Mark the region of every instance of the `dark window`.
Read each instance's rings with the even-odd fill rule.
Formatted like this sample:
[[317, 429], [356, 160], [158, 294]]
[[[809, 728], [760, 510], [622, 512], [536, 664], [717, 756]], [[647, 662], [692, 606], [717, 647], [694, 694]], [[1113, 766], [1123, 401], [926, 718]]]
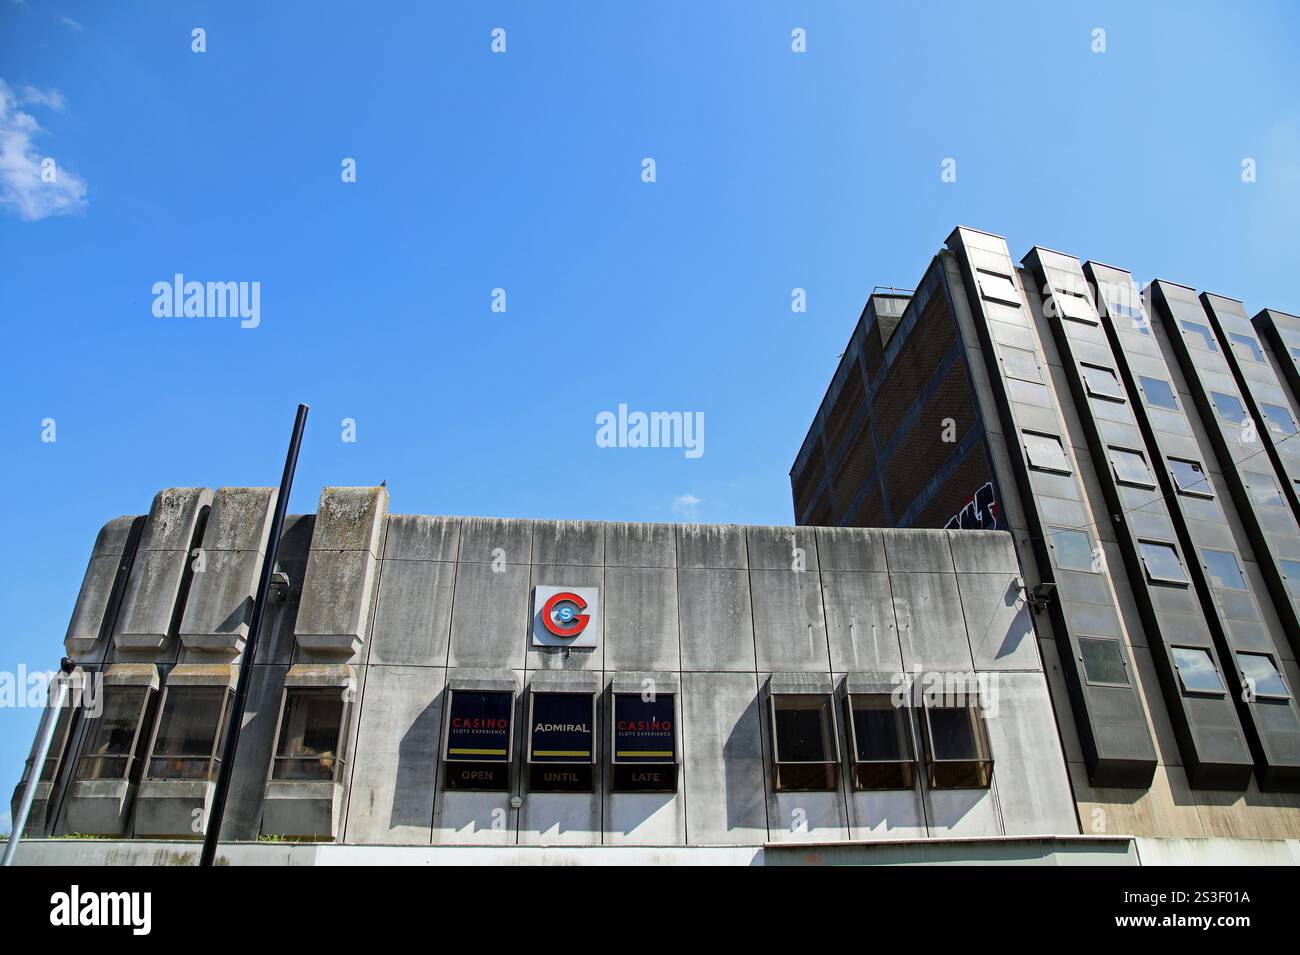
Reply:
[[1003, 366], [1007, 377], [1039, 384], [1043, 383], [1041, 371], [1034, 353], [1029, 350], [1007, 345], [998, 345], [1003, 361]]
[[101, 715], [90, 722], [76, 774], [77, 779], [127, 779], [134, 775], [133, 764], [137, 756], [146, 706], [154, 690], [146, 686], [110, 685], [102, 690], [103, 699]]
[[337, 780], [342, 764], [343, 723], [345, 710], [344, 691], [342, 687], [317, 688], [289, 687], [286, 691], [272, 773], [274, 779], [297, 780]]
[[1286, 581], [1287, 587], [1292, 597], [1300, 598], [1300, 561], [1285, 559], [1280, 559], [1279, 563]]
[[1091, 539], [1086, 531], [1076, 529], [1058, 530], [1048, 528], [1048, 539], [1054, 550], [1058, 568], [1086, 572], [1097, 572], [1096, 559]]
[[1288, 409], [1275, 404], [1261, 403], [1260, 407], [1265, 418], [1266, 426], [1276, 434], [1288, 436], [1296, 432], [1295, 423]]
[[1240, 425], [1247, 420], [1246, 411], [1240, 399], [1235, 396], [1225, 394], [1211, 390], [1210, 395], [1218, 416], [1224, 421], [1236, 425]]
[[1207, 572], [1212, 582], [1220, 587], [1246, 591], [1247, 587], [1242, 572], [1235, 555], [1231, 552], [1209, 549], [1202, 549], [1202, 555], [1207, 567]]
[[1129, 680], [1122, 648], [1118, 639], [1086, 636], [1080, 636], [1079, 641], [1080, 655], [1087, 681], [1093, 684], [1118, 685], [1129, 685]]
[[837, 782], [838, 759], [831, 697], [818, 694], [799, 694], [787, 695], [773, 694], [771, 698], [773, 734], [775, 742], [775, 788], [779, 791], [820, 791], [833, 790]]
[[1181, 320], [1180, 324], [1187, 333], [1188, 340], [1210, 351], [1218, 351], [1212, 331], [1207, 325], [1187, 320]]
[[1248, 687], [1252, 690], [1255, 697], [1290, 699], [1290, 693], [1280, 672], [1272, 656], [1268, 654], [1258, 653], [1238, 652], [1237, 657]]
[[447, 725], [445, 731], [445, 764], [443, 778], [444, 788], [454, 790], [489, 791], [507, 791], [509, 787], [509, 770], [512, 745], [512, 718], [514, 707], [514, 693], [508, 690], [475, 690], [451, 688], [449, 692]]
[[1148, 405], [1163, 408], [1177, 410], [1179, 406], [1172, 386], [1166, 380], [1142, 376], [1138, 376], [1139, 383]]
[[1125, 398], [1125, 392], [1114, 371], [1111, 369], [1085, 363], [1081, 363], [1081, 371], [1088, 393], [1093, 396], [1123, 402]]
[[1244, 477], [1252, 498], [1258, 507], [1267, 507], [1284, 508], [1285, 506], [1280, 489], [1271, 476], [1260, 472], [1248, 472], [1244, 472]]
[[1122, 448], [1108, 447], [1114, 477], [1119, 483], [1150, 488], [1156, 485], [1144, 457], [1140, 452]]
[[1059, 437], [1035, 432], [1023, 431], [1024, 445], [1029, 461], [1029, 466], [1036, 469], [1069, 474], [1071, 469]]
[[850, 694], [846, 701], [852, 742], [852, 782], [854, 790], [896, 790], [913, 788], [917, 759], [910, 715], [906, 707], [896, 705], [892, 693]]
[[214, 778], [231, 695], [228, 687], [179, 685], [166, 688], [150, 759], [147, 774], [150, 778], [210, 780]]
[[1148, 541], [1139, 541], [1139, 546], [1146, 571], [1149, 580], [1162, 583], [1187, 584], [1188, 580], [1177, 552], [1173, 545], [1164, 542]]
[[924, 717], [923, 724], [927, 754], [930, 786], [935, 789], [948, 789], [986, 788], [991, 784], [992, 758], [983, 717], [977, 703], [963, 706], [928, 705], [923, 708]]
[[1229, 332], [1228, 337], [1233, 344], [1235, 352], [1243, 357], [1247, 357], [1256, 362], [1261, 363], [1265, 361], [1262, 351], [1257, 343], [1252, 337], [1238, 333]]
[[1186, 495], [1213, 498], [1214, 493], [1209, 479], [1200, 463], [1188, 460], [1173, 458], [1169, 458], [1168, 462], [1178, 493]]
[[1224, 687], [1217, 668], [1209, 650], [1201, 648], [1181, 647], [1173, 647], [1172, 652], [1177, 672], [1184, 691], [1194, 693], [1224, 694]]

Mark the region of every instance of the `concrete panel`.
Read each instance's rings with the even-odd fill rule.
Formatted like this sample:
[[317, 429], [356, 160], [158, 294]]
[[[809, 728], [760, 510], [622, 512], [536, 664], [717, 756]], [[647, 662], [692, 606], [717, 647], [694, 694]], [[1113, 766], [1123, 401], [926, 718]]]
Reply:
[[211, 509], [202, 538], [202, 545], [205, 550], [265, 552], [278, 491], [275, 487], [225, 487], [217, 490], [213, 496]]
[[750, 569], [754, 637], [757, 668], [764, 670], [813, 670], [824, 673], [831, 670], [821, 595], [819, 575], [813, 571], [793, 572], [788, 569], [772, 570]]
[[141, 535], [139, 551], [189, 551], [195, 544], [195, 532], [205, 518], [213, 499], [211, 490], [204, 488], [168, 488], [158, 493], [154, 498]]
[[532, 539], [534, 522], [527, 520], [480, 518], [463, 518], [461, 522], [461, 536], [458, 560], [462, 562], [486, 562], [499, 564], [528, 564], [531, 560]]
[[912, 790], [868, 792], [848, 792], [849, 838], [857, 840], [887, 840], [924, 838], [927, 832], [922, 796], [919, 787]]
[[706, 568], [678, 570], [678, 597], [681, 625], [682, 670], [737, 670], [754, 672], [755, 655], [748, 571]]
[[989, 573], [1002, 572], [1018, 575], [1020, 571], [1013, 540], [1009, 533], [1002, 531], [951, 531], [947, 532], [956, 571], [960, 573]]
[[600, 522], [566, 521], [538, 521], [534, 526], [531, 554], [532, 564], [583, 566], [600, 566], [604, 565], [605, 543], [605, 525]]
[[749, 565], [751, 569], [816, 572], [819, 567], [816, 529], [812, 527], [751, 526], [745, 529]]
[[448, 664], [453, 667], [495, 667], [520, 669], [524, 667], [528, 637], [529, 609], [529, 565], [502, 564], [498, 570], [490, 563], [462, 563], [457, 567]]
[[223, 820], [221, 838], [225, 840], [253, 840], [260, 830], [263, 798], [274, 744], [274, 737], [285, 677], [288, 667], [283, 665], [257, 665], [253, 669], [227, 805]]
[[679, 568], [712, 568], [735, 569], [747, 567], [746, 539], [744, 525], [697, 525], [677, 525], [677, 551]]
[[160, 650], [167, 644], [182, 596], [182, 587], [187, 581], [189, 555], [187, 550], [138, 551], [133, 563], [115, 628], [114, 641], [117, 649]]
[[444, 670], [436, 667], [370, 666], [367, 670], [344, 840], [368, 843], [425, 843], [430, 842], [441, 730]]
[[680, 666], [678, 622], [677, 576], [672, 568], [607, 566], [604, 571], [603, 610], [605, 622], [604, 668], [612, 670], [678, 670]]
[[892, 593], [888, 574], [875, 572], [831, 571], [823, 569], [821, 575], [824, 607], [832, 670], [839, 672], [867, 671], [872, 672], [896, 672], [902, 669], [902, 659], [894, 613]]
[[386, 558], [381, 564], [379, 593], [369, 652], [369, 663], [376, 664], [442, 666], [446, 663], [457, 565], [449, 562], [418, 560], [393, 560]]
[[179, 630], [179, 637], [188, 649], [211, 651], [227, 651], [232, 657], [240, 651], [247, 637], [258, 582], [263, 562], [263, 553], [255, 550], [209, 550], [205, 549], [202, 573], [194, 573]]
[[321, 550], [313, 547], [306, 569], [301, 601], [295, 625], [295, 637], [299, 646], [309, 650], [342, 654], [353, 654], [366, 643], [370, 621], [369, 614], [379, 561], [368, 550]]
[[771, 800], [770, 841], [777, 843], [811, 843], [848, 839], [850, 834], [844, 795], [840, 791], [830, 792], [773, 792]]
[[79, 660], [90, 660], [92, 653], [96, 659], [101, 657], [105, 646], [99, 643], [112, 623], [108, 618], [115, 598], [126, 578], [125, 573], [127, 566], [122, 555], [95, 555], [90, 559], [64, 640], [65, 650]]
[[935, 837], [987, 838], [1003, 835], [1002, 825], [997, 808], [997, 785], [995, 781], [989, 790], [966, 790], [962, 789], [940, 790], [924, 789], [924, 799], [929, 835]]
[[461, 520], [453, 517], [414, 515], [389, 515], [384, 548], [384, 558], [390, 560], [410, 560], [455, 561], [459, 550]]
[[608, 793], [606, 801], [605, 843], [612, 845], [681, 845], [685, 843], [685, 823], [684, 800], [680, 793], [682, 781], [679, 772], [679, 793]]
[[[602, 843], [602, 793], [543, 793], [524, 793], [524, 805], [519, 811], [518, 845], [597, 845]], [[597, 763], [597, 775], [600, 776], [601, 762]]]
[[514, 845], [517, 839], [517, 811], [509, 807], [510, 793], [487, 793], [438, 790], [431, 842], [442, 845]]
[[687, 839], [693, 844], [756, 844], [767, 840], [766, 777], [761, 736], [757, 678], [751, 673], [683, 673], [682, 680], [684, 779], [687, 813]]
[[1041, 670], [1031, 612], [1020, 591], [1018, 574], [1005, 573], [958, 573], [958, 584], [974, 665], [977, 670]]
[[676, 548], [676, 525], [667, 524], [607, 523], [606, 527], [605, 560], [606, 566], [672, 568], [677, 565]]
[[890, 577], [905, 669], [920, 666], [928, 670], [948, 670], [971, 671], [973, 665], [956, 577], [952, 572], [946, 574], [913, 572], [900, 574], [891, 571]]
[[884, 533], [884, 543], [889, 572], [893, 574], [920, 572], [953, 574], [954, 566], [948, 532], [941, 530], [904, 530], [894, 529]]
[[1000, 673], [990, 674], [989, 696], [996, 699], [996, 708], [985, 701], [986, 721], [994, 763], [994, 773], [1003, 828], [1006, 835], [1065, 834], [1078, 832], [1078, 823], [1063, 754], [1057, 733], [1046, 681], [1041, 673]]
[[377, 557], [382, 553], [380, 548], [389, 498], [386, 487], [325, 487], [320, 495], [311, 549], [319, 551], [363, 551]]
[[822, 572], [837, 571], [886, 572], [888, 568], [884, 548], [884, 535], [896, 532], [865, 528], [842, 528], [816, 527], [816, 536], [819, 565]]

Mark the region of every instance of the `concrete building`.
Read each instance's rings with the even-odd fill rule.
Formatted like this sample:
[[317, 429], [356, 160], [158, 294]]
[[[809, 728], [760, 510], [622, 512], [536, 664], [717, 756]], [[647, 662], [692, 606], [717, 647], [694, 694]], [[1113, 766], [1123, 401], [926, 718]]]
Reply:
[[1130, 273], [1035, 246], [1016, 266], [1002, 237], [961, 227], [952, 233], [911, 296], [872, 294], [791, 471], [796, 521], [801, 525], [1008, 529], [1025, 584], [1016, 605], [1030, 606], [1083, 831], [1163, 839], [1293, 840], [1300, 835], [1300, 715], [1294, 695], [1300, 639], [1300, 442], [1289, 441], [1296, 431], [1300, 319], [1266, 309], [1250, 321], [1239, 302], [1158, 280], [1140, 295]]

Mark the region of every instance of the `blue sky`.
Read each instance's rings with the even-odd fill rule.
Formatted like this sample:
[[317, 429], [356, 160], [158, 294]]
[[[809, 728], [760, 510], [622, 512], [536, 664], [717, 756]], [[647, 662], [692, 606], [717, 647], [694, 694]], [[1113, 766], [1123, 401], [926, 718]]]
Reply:
[[[910, 287], [956, 223], [1004, 234], [1017, 257], [1035, 243], [1244, 299], [1250, 313], [1267, 306], [1300, 313], [1294, 277], [1300, 204], [1300, 15], [1292, 4], [1079, 4], [1068, 10], [1006, 4], [608, 4], [85, 3], [0, 0], [0, 262], [0, 309], [9, 359], [0, 382], [3, 524], [0, 672], [54, 667], [96, 530], [113, 515], [144, 512], [160, 487], [275, 484], [297, 401], [313, 406], [291, 510], [312, 511], [321, 486], [389, 482], [394, 512], [565, 518], [790, 523], [789, 468], [854, 322], [874, 284]], [[245, 329], [234, 319], [154, 317], [152, 286], [179, 273], [198, 281], [260, 282], [260, 325]], [[703, 412], [706, 450], [598, 448], [595, 416], [618, 408]], [[6, 803], [35, 729], [37, 709], [0, 708], [0, 791]], [[56, 183], [32, 184], [31, 171], [45, 156], [56, 159]], [[957, 182], [940, 182], [943, 159], [957, 160]], [[793, 288], [806, 289], [807, 312], [791, 313]], [[343, 158], [356, 159], [357, 182], [340, 181]], [[506, 53], [491, 53], [491, 30], [506, 30]], [[792, 29], [805, 29], [807, 53], [791, 52]], [[206, 30], [206, 53], [191, 52], [193, 28]], [[506, 313], [491, 311], [493, 288], [506, 289]], [[1257, 182], [1242, 183], [1242, 159], [1255, 159]], [[341, 441], [343, 418], [356, 421], [356, 442]], [[656, 182], [642, 182], [643, 158], [655, 159]], [[1106, 52], [1092, 52], [1094, 28], [1105, 29]], [[41, 441], [45, 418], [55, 419], [57, 441]]]

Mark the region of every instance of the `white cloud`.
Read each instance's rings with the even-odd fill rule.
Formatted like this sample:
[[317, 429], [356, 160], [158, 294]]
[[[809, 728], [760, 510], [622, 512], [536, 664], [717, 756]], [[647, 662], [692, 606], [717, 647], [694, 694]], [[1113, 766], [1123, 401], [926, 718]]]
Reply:
[[67, 170], [56, 159], [53, 182], [44, 181], [42, 163], [48, 156], [37, 149], [33, 141], [46, 132], [32, 115], [19, 108], [26, 104], [43, 105], [59, 110], [64, 107], [63, 97], [55, 90], [40, 91], [33, 87], [25, 87], [21, 96], [15, 92], [0, 79], [0, 205], [26, 221], [36, 221], [50, 216], [77, 213], [86, 205], [86, 183], [82, 178]]
[[672, 508], [673, 512], [687, 518], [692, 519], [697, 515], [698, 507], [703, 501], [691, 493], [687, 493], [675, 497], [672, 504]]
[[83, 26], [78, 22], [71, 18], [65, 15], [60, 15], [60, 21], [72, 29], [79, 32], [83, 30]]

